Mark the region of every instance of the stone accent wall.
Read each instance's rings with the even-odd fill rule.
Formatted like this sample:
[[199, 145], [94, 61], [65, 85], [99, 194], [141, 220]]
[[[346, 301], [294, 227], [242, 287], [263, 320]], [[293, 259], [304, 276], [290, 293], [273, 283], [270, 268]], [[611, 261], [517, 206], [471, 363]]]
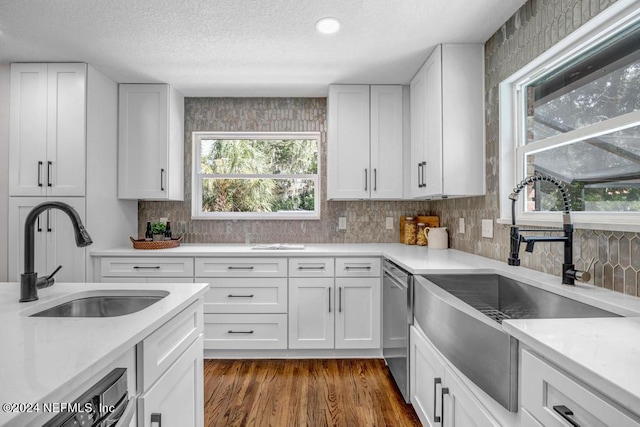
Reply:
[[[486, 132], [486, 172], [487, 195], [482, 197], [430, 202], [429, 208], [441, 218], [442, 223], [449, 226], [451, 247], [495, 259], [506, 260], [509, 252], [509, 226], [494, 223], [494, 239], [481, 238], [481, 219], [499, 219], [499, 203], [506, 200], [499, 200], [498, 176], [499, 132], [498, 84], [613, 3], [609, 0], [528, 0], [485, 44]], [[576, 230], [574, 237], [574, 255], [578, 269], [583, 269], [594, 259], [592, 284], [635, 296], [640, 296], [640, 235], [636, 233], [626, 233], [614, 231]], [[563, 257], [561, 244], [554, 243], [537, 243], [533, 254], [521, 253], [522, 266], [560, 276]], [[458, 233], [458, 220], [461, 216], [465, 218], [465, 234]]]
[[[327, 107], [326, 98], [185, 98], [185, 202], [139, 202], [138, 209], [139, 235], [143, 236], [147, 221], [155, 221], [166, 216], [172, 223], [172, 230], [183, 235], [185, 243], [351, 243], [366, 242], [387, 243], [399, 241], [399, 217], [408, 214], [428, 214], [428, 202], [326, 201], [326, 119]], [[273, 220], [250, 221], [246, 220], [190, 220], [192, 148], [192, 131], [319, 131], [321, 135], [321, 219], [309, 221]], [[347, 218], [347, 230], [338, 230], [338, 219], [341, 215]], [[385, 230], [385, 217], [394, 217], [394, 230]]]

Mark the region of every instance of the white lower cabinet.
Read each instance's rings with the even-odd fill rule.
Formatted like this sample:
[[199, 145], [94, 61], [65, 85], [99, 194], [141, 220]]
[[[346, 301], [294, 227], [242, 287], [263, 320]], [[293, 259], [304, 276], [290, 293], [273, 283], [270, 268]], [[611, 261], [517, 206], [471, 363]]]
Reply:
[[[640, 426], [640, 417], [630, 413], [599, 392], [573, 378], [568, 374], [543, 360], [524, 348], [521, 352], [521, 412], [526, 412], [540, 424], [548, 427], [557, 426], [623, 426], [627, 427]], [[523, 425], [536, 425], [532, 420], [528, 420], [528, 424], [523, 422]]]
[[200, 426], [204, 425], [203, 390], [203, 324], [202, 299], [187, 308], [142, 341], [137, 348], [138, 365], [137, 369], [138, 401], [138, 427], [183, 426]]
[[289, 349], [323, 349], [334, 348], [335, 295], [333, 278], [293, 278], [289, 279]]
[[423, 425], [433, 427], [456, 426], [460, 427], [487, 426], [496, 426], [500, 425], [465, 385], [455, 372], [448, 367], [446, 362], [423, 334], [412, 325], [410, 332], [410, 400]]
[[138, 427], [158, 427], [162, 425], [171, 426], [199, 426], [203, 425], [203, 364], [202, 334], [178, 359], [153, 385], [138, 398]]
[[[289, 349], [371, 349], [380, 347], [380, 333], [381, 315], [380, 292], [381, 285], [379, 277], [297, 277], [289, 279]], [[369, 274], [369, 268], [362, 274]], [[340, 259], [336, 259], [336, 264], [340, 264]]]

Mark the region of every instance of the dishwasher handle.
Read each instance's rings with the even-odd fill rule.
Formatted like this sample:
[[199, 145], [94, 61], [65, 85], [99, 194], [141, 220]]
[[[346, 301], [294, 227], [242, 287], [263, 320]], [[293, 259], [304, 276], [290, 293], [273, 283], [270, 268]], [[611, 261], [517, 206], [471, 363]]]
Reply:
[[389, 279], [394, 286], [402, 290], [404, 290], [408, 289], [408, 284], [404, 283], [392, 274], [389, 272], [385, 270], [384, 273], [384, 277], [385, 279]]

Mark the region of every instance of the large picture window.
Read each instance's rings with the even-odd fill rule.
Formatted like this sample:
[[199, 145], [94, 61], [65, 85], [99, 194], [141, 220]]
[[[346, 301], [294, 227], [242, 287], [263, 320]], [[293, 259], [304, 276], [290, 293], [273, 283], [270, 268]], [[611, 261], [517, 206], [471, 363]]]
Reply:
[[275, 133], [193, 132], [193, 174], [192, 217], [202, 219], [228, 218], [233, 219], [318, 219], [320, 215], [319, 209], [320, 185], [319, 174], [320, 152], [319, 147], [320, 133]]
[[[501, 100], [512, 109], [512, 113], [501, 114], [502, 120], [511, 118], [515, 123], [505, 127], [510, 130], [512, 149], [504, 146], [508, 133], [501, 132], [502, 146], [512, 153], [513, 173], [509, 174], [507, 165], [502, 165], [502, 170], [514, 178], [511, 185], [503, 180], [503, 194], [528, 175], [545, 174], [555, 176], [569, 189], [571, 196], [571, 209], [579, 220], [588, 222], [611, 221], [612, 215], [626, 218], [621, 222], [640, 223], [640, 21], [636, 19], [619, 22], [607, 31], [594, 26], [590, 33], [577, 34], [576, 39], [588, 40], [578, 50], [574, 48], [576, 41], [568, 40], [553, 52], [510, 79], [501, 86]], [[521, 219], [544, 220], [550, 218], [543, 213], [563, 210], [556, 186], [539, 180], [527, 190], [518, 208]]]

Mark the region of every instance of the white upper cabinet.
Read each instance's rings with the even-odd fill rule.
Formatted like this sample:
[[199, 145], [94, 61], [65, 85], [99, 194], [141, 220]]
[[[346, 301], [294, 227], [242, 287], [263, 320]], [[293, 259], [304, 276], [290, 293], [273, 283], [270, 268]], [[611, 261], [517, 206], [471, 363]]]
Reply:
[[41, 63], [20, 63], [11, 65], [10, 135], [10, 171], [9, 175], [11, 196], [85, 196], [86, 145], [86, 64], [78, 63], [51, 64]]
[[409, 194], [411, 198], [453, 197], [481, 195], [485, 193], [485, 183], [483, 75], [483, 46], [466, 44], [437, 45], [425, 63], [412, 80], [410, 89], [411, 105], [411, 173]]
[[123, 199], [162, 200], [183, 200], [184, 158], [183, 152], [184, 140], [183, 130], [184, 114], [184, 98], [180, 93], [165, 84], [119, 84], [118, 168], [118, 198]]
[[400, 85], [379, 86], [359, 85], [331, 85], [329, 89], [328, 110], [328, 178], [328, 199], [402, 199], [403, 195], [403, 91]]

